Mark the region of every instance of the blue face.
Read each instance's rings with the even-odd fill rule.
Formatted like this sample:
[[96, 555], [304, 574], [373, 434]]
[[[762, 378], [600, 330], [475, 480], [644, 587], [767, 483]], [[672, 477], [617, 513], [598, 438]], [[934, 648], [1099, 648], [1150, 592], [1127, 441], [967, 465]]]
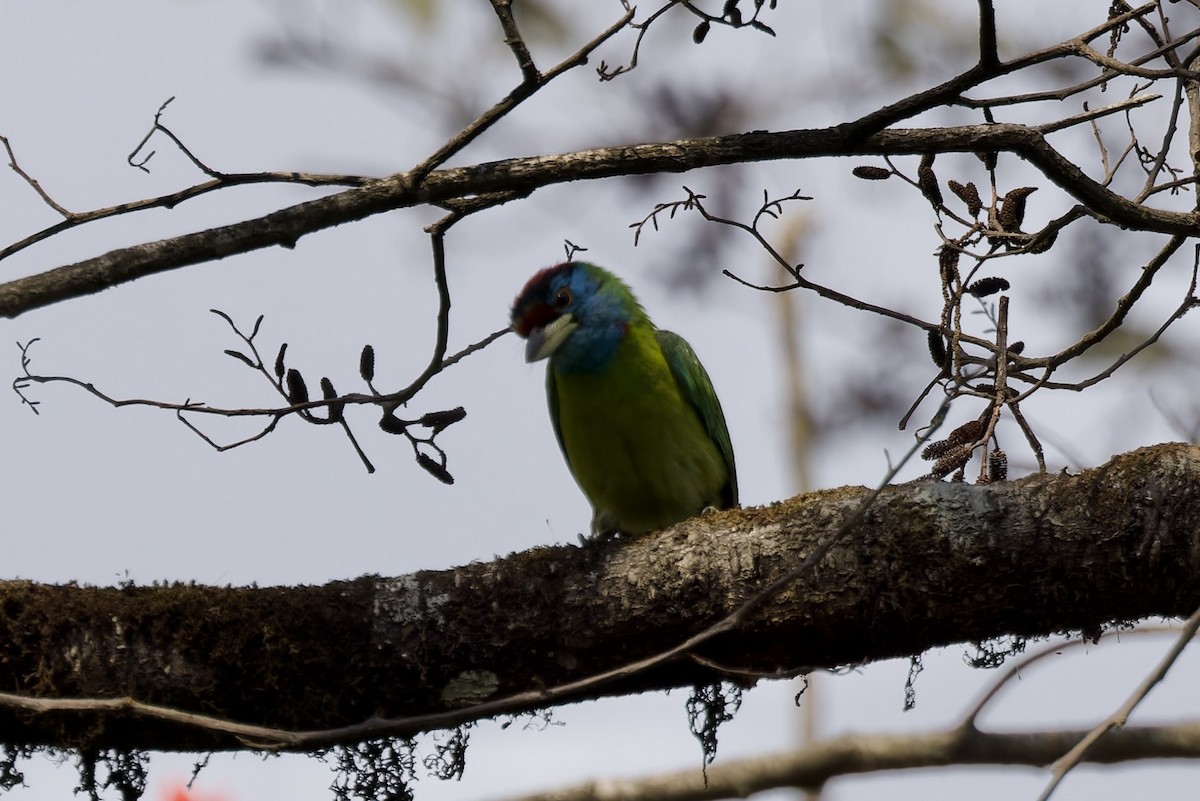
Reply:
[[513, 308], [513, 325], [518, 334], [527, 337], [533, 329], [542, 327], [569, 313], [578, 326], [551, 356], [552, 365], [561, 372], [596, 371], [603, 369], [611, 359], [628, 326], [630, 319], [629, 310], [617, 287], [610, 286], [603, 280], [604, 274], [585, 263], [566, 263], [544, 270], [533, 277], [518, 297]]

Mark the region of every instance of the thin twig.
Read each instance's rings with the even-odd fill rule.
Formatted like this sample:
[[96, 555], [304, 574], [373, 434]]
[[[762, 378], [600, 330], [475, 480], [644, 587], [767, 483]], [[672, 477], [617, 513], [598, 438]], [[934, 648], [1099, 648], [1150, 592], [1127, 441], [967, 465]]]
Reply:
[[1148, 95], [1139, 95], [1135, 97], [1096, 109], [1088, 109], [1078, 114], [1036, 127], [1038, 131], [1044, 134], [1055, 132], [1116, 113], [1139, 107], [1162, 98], [1158, 93]]
[[1154, 635], [1177, 634], [1177, 630], [1164, 626], [1144, 626], [1138, 628], [1107, 631], [1101, 634], [1099, 638], [1086, 636], [1059, 643], [1054, 643], [1010, 663], [1004, 673], [999, 676], [965, 714], [960, 726], [976, 729], [980, 717], [990, 703], [1016, 678], [1035, 664], [1065, 651], [1131, 637], [1142, 637]]
[[1165, 676], [1200, 629], [1200, 607], [1189, 618], [1172, 647], [1163, 656], [1156, 667], [1138, 686], [1117, 710], [1087, 733], [1071, 750], [1052, 765], [1053, 777], [1047, 786], [1038, 797], [1037, 801], [1046, 801], [1065, 777], [1067, 773], [1080, 763], [1100, 738], [1113, 729], [1123, 727], [1133, 711]]
[[637, 34], [628, 63], [612, 69], [603, 60], [597, 69], [597, 74], [601, 81], [610, 81], [623, 74], [631, 71], [637, 67], [642, 42], [651, 25], [670, 10], [678, 5], [677, 0], [670, 0], [653, 12], [643, 21], [639, 23], [633, 22], [633, 16], [637, 9], [631, 5], [630, 0], [620, 0], [627, 13], [627, 25], [631, 28], [636, 30]]
[[454, 354], [443, 359], [440, 366], [443, 370], [458, 362], [463, 358], [485, 348], [497, 339], [511, 332], [513, 327], [509, 326], [498, 330], [486, 336], [482, 339], [466, 347]]
[[[420, 185], [430, 173], [477, 138], [506, 115], [546, 85], [565, 72], [586, 63], [592, 52], [627, 25], [635, 12], [630, 8], [617, 22], [544, 74], [539, 74], [534, 68], [531, 73], [522, 68], [523, 81], [506, 96], [470, 123], [404, 176], [405, 180], [413, 186]], [[500, 5], [493, 6], [500, 14]]]
[[505, 36], [505, 43], [513, 53], [523, 77], [524, 83], [535, 84], [540, 81], [541, 76], [534, 62], [531, 54], [519, 30], [512, 13], [512, 0], [491, 0], [491, 5], [499, 20]]
[[1175, 236], [1170, 239], [1141, 270], [1138, 279], [1126, 294], [1119, 298], [1113, 312], [1105, 321], [1070, 345], [1049, 356], [1038, 358], [1022, 358], [1017, 361], [1018, 368], [1022, 370], [1042, 367], [1053, 369], [1073, 360], [1097, 345], [1122, 326], [1129, 313], [1153, 282], [1159, 271], [1182, 246], [1188, 240], [1184, 236]]
[[75, 213], [68, 210], [59, 204], [41, 187], [40, 183], [25, 171], [18, 163], [8, 137], [0, 135], [0, 141], [3, 145], [9, 160], [9, 166], [34, 190], [45, 203], [61, 215], [69, 222], [76, 217]]
[[[25, 373], [13, 382], [24, 388], [31, 384], [65, 383], [83, 390], [114, 408], [141, 406], [171, 411], [229, 417], [271, 417], [284, 416], [302, 411], [325, 409], [332, 405], [380, 405], [386, 402], [395, 402], [397, 406], [411, 399], [410, 389], [387, 394], [347, 393], [331, 399], [322, 399], [281, 407], [219, 407], [189, 400], [181, 403], [141, 398], [117, 398], [101, 390], [92, 383], [69, 376], [45, 376], [28, 371], [29, 361], [22, 364]], [[497, 339], [511, 331], [509, 326], [486, 336], [441, 361], [440, 368], [444, 369], [458, 363], [464, 358], [485, 348]], [[35, 406], [41, 401], [28, 401]]]
[[[1188, 289], [1180, 304], [1152, 334], [1124, 353], [1105, 369], [1086, 379], [1070, 383], [1052, 382], [1047, 380], [1053, 369], [1048, 369], [1046, 375], [1035, 382], [1031, 388], [1022, 393], [1018, 400], [1025, 398], [1039, 387], [1080, 391], [1096, 384], [1106, 379], [1144, 350], [1157, 342], [1166, 331], [1200, 303], [1200, 299], [1196, 295], [1198, 271], [1200, 271], [1200, 246], [1197, 246], [1196, 256], [1193, 265]], [[1034, 360], [1035, 365], [1042, 360]]]

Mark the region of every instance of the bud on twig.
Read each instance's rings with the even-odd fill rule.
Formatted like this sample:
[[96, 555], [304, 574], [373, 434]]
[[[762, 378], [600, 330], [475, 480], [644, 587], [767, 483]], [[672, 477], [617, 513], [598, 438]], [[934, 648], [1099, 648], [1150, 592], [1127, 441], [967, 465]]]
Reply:
[[982, 203], [977, 188], [973, 182], [969, 182], [964, 185], [950, 178], [948, 185], [951, 190], [967, 207], [968, 212], [971, 217], [977, 217], [982, 209]]
[[344, 402], [331, 402], [336, 400], [338, 395], [331, 381], [328, 377], [322, 377], [320, 384], [322, 391], [323, 400], [330, 402], [328, 408], [329, 409], [328, 422], [340, 422], [344, 417]]
[[931, 470], [931, 475], [935, 478], [941, 478], [956, 470], [963, 468], [971, 457], [972, 449], [965, 445], [952, 450], [934, 464]]
[[893, 173], [890, 169], [873, 165], [861, 165], [853, 168], [852, 173], [854, 176], [864, 180], [885, 180], [891, 177]]
[[434, 429], [434, 435], [449, 426], [464, 419], [466, 415], [465, 409], [461, 406], [450, 410], [431, 412], [424, 415], [420, 418], [419, 423], [424, 426]]
[[1025, 215], [1026, 201], [1029, 195], [1037, 189], [1036, 187], [1020, 187], [1009, 191], [1004, 197], [997, 215], [997, 222], [1006, 233], [1018, 233]]
[[305, 382], [300, 372], [294, 368], [287, 371], [287, 397], [290, 403], [294, 405], [299, 405], [309, 402], [309, 393]]
[[945, 345], [945, 341], [940, 332], [936, 330], [929, 330], [927, 333], [927, 343], [929, 352], [934, 364], [944, 372], [948, 372], [950, 365], [949, 354]]
[[368, 344], [363, 347], [360, 357], [360, 374], [364, 381], [369, 383], [374, 380], [375, 370], [375, 355], [373, 347]]
[[277, 380], [282, 381], [284, 374], [284, 357], [288, 346], [286, 342], [281, 344], [280, 348], [277, 355], [274, 366], [274, 370]]
[[943, 200], [936, 176], [933, 170], [934, 154], [925, 154], [922, 158], [917, 172], [918, 180], [918, 186], [924, 196], [935, 208], [942, 205]]
[[972, 295], [979, 298], [989, 296], [998, 292], [1005, 291], [1010, 288], [1010, 283], [1004, 278], [992, 276], [980, 279], [974, 282], [965, 290]]
[[1003, 481], [1007, 479], [1008, 467], [1007, 457], [1005, 452], [998, 447], [993, 449], [989, 455], [989, 476], [992, 481]]
[[450, 485], [454, 483], [454, 478], [439, 462], [426, 454], [418, 451], [416, 456], [418, 464], [424, 469], [436, 478], [443, 483]]

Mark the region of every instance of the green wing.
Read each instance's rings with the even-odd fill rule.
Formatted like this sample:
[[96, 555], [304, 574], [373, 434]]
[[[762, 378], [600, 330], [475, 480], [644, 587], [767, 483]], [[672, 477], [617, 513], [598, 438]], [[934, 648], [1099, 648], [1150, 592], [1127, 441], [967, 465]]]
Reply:
[[726, 508], [736, 507], [738, 503], [738, 487], [733, 450], [722, 408], [710, 378], [691, 346], [680, 336], [670, 331], [656, 330], [656, 337], [673, 376], [687, 399], [697, 411], [710, 438], [716, 445], [722, 456], [728, 471], [728, 481], [721, 491]]
[[554, 369], [548, 365], [546, 372], [546, 387], [548, 410], [554, 433], [561, 451], [569, 469], [572, 469], [563, 438], [560, 416], [558, 393], [555, 383]]

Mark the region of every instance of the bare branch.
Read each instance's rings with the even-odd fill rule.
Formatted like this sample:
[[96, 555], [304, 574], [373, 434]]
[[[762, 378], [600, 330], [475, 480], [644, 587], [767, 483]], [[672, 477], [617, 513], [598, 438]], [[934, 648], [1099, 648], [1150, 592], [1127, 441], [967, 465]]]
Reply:
[[1053, 776], [1047, 786], [1039, 796], [1037, 801], [1046, 801], [1065, 777], [1067, 773], [1084, 760], [1089, 752], [1093, 751], [1102, 737], [1111, 736], [1114, 730], [1124, 727], [1131, 713], [1158, 683], [1162, 680], [1186, 647], [1191, 643], [1200, 627], [1200, 608], [1191, 615], [1171, 648], [1166, 652], [1154, 669], [1139, 685], [1119, 708], [1103, 721], [1088, 732], [1071, 750], [1055, 761], [1052, 766]]
[[[1129, 21], [1150, 14], [1156, 7], [1156, 3], [1148, 3], [1143, 6], [1109, 18], [1105, 23], [1067, 41], [1007, 62], [999, 62], [994, 47], [994, 20], [989, 13], [990, 3], [981, 6], [981, 59], [975, 66], [939, 85], [872, 112], [845, 126], [852, 138], [880, 131], [904, 119], [908, 119], [942, 105], [962, 105], [970, 107], [986, 107], [999, 104], [991, 101], [971, 101], [963, 97], [963, 93], [985, 82], [1073, 53], [1091, 40]], [[1046, 99], [1062, 99], [1052, 92]], [[1017, 102], [1026, 102], [1032, 98], [1026, 98]]]
[[524, 83], [535, 84], [541, 80], [541, 75], [535, 64], [526, 44], [519, 30], [512, 13], [512, 0], [491, 0], [491, 4], [499, 20], [505, 36], [505, 42], [512, 52], [522, 73]]
[[670, 0], [653, 12], [643, 22], [633, 22], [633, 16], [637, 9], [631, 5], [630, 0], [620, 0], [627, 11], [627, 26], [636, 30], [637, 34], [628, 63], [611, 69], [603, 60], [597, 69], [597, 73], [601, 81], [609, 81], [637, 67], [642, 42], [644, 37], [653, 23], [673, 8], [679, 6], [678, 0]]
[[[0, 141], [3, 145], [8, 157], [10, 168], [20, 176], [39, 196], [49, 206], [69, 221], [74, 218], [75, 214], [54, 201], [45, 190], [41, 187], [40, 183], [19, 166], [12, 147], [7, 137], [0, 135]], [[0, 252], [0, 259], [4, 254]]]
[[681, 172], [706, 166], [775, 159], [797, 159], [839, 155], [887, 155], [1008, 150], [1023, 156], [1100, 220], [1130, 228], [1190, 236], [1200, 224], [1197, 213], [1165, 211], [1135, 203], [1096, 182], [1047, 142], [1039, 131], [1023, 125], [999, 124], [944, 128], [887, 130], [861, 139], [848, 135], [845, 127], [772, 133], [758, 132], [654, 144], [580, 151], [557, 156], [516, 159], [432, 172], [417, 186], [413, 174], [403, 173], [334, 195], [288, 207], [259, 218], [114, 251], [101, 256], [0, 285], [0, 316], [13, 317], [30, 310], [97, 291], [160, 272], [271, 246], [293, 247], [300, 236], [395, 209], [489, 192], [527, 193], [541, 187], [570, 181], [659, 172]]
[[1162, 95], [1153, 94], [1149, 95], [1140, 95], [1096, 109], [1088, 109], [1078, 114], [1036, 127], [1038, 131], [1045, 134], [1065, 129], [1086, 122], [1090, 122], [1108, 115], [1139, 107], [1151, 102], [1161, 99]]
[[1179, 305], [1155, 331], [1132, 348], [1124, 353], [1105, 369], [1087, 379], [1070, 383], [1054, 382], [1047, 380], [1054, 370], [1049, 369], [1042, 378], [1035, 380], [1023, 375], [1022, 380], [1032, 382], [1033, 386], [1022, 394], [1022, 399], [1038, 388], [1063, 389], [1079, 391], [1103, 381], [1144, 350], [1157, 342], [1167, 330], [1189, 312], [1200, 304], [1200, 299], [1196, 295], [1197, 280], [1200, 273], [1200, 248], [1198, 248], [1192, 271], [1188, 289]]
[[145, 172], [150, 172], [146, 165], [157, 151], [151, 151], [140, 160], [135, 161], [136, 156], [156, 133], [160, 132], [167, 136], [196, 167], [209, 176], [211, 180], [165, 195], [83, 212], [69, 212], [49, 198], [35, 181], [17, 166], [7, 139], [0, 137], [9, 153], [12, 167], [30, 182], [48, 204], [64, 215], [64, 220], [0, 249], [1, 260], [64, 231], [95, 221], [154, 208], [174, 208], [184, 202], [211, 192], [236, 186], [263, 183], [286, 183], [310, 186], [362, 186], [372, 179], [361, 176], [286, 172], [226, 173], [213, 169], [196, 157], [174, 133], [162, 123], [161, 118], [168, 105], [173, 101], [173, 96], [163, 103], [157, 111], [151, 128], [127, 158], [131, 165]]
[[[558, 76], [585, 63], [592, 52], [626, 26], [635, 12], [630, 8], [620, 19], [573, 54], [544, 74], [538, 73], [531, 60], [522, 64], [523, 81], [504, 98], [482, 114], [405, 175], [405, 179], [414, 185], [421, 184], [433, 170], [464, 148], [498, 121]], [[505, 16], [501, 8], [510, 5], [511, 0], [495, 0], [493, 6], [503, 23]], [[524, 50], [524, 45], [518, 34], [516, 44], [509, 42], [510, 46]], [[515, 25], [509, 13], [508, 18], [515, 34]]]
[[[1037, 768], [1060, 755], [1083, 731], [1029, 731], [994, 733], [949, 729], [941, 731], [898, 735], [850, 734], [807, 745], [803, 748], [709, 766], [705, 776], [698, 770], [686, 770], [647, 777], [623, 779], [611, 778], [545, 792], [512, 797], [506, 801], [711, 801], [728, 798], [746, 798], [760, 792], [781, 788], [818, 788], [835, 777], [950, 765], [1026, 765]], [[1142, 759], [1193, 758], [1200, 754], [1200, 721], [1161, 726], [1131, 727], [1111, 734], [1100, 748], [1088, 755], [1089, 763], [1111, 764]]]

